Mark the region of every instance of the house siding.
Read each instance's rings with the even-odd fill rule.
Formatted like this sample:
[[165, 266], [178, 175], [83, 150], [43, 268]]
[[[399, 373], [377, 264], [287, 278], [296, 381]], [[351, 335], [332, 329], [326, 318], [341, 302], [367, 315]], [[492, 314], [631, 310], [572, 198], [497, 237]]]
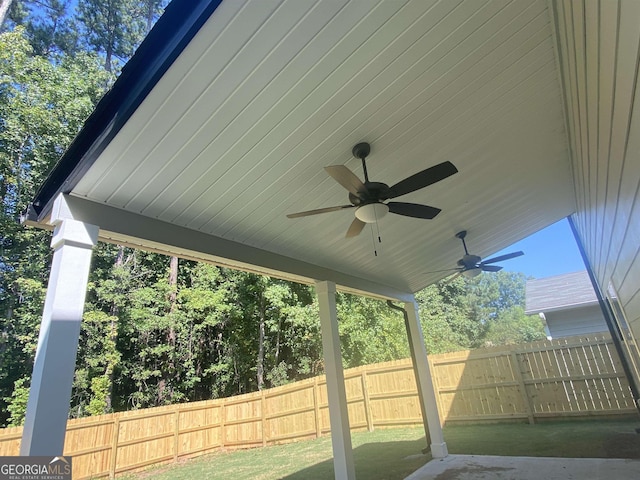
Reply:
[[551, 337], [555, 338], [580, 335], [607, 332], [608, 330], [601, 311], [599, 305], [586, 307], [569, 310], [565, 310], [545, 313], [546, 322], [548, 326]]
[[640, 96], [638, 92], [638, 66], [640, 38], [640, 2], [611, 1], [606, 3], [594, 2], [554, 2], [554, 13], [558, 36], [558, 52], [564, 91], [576, 197], [576, 212], [572, 217], [587, 256], [603, 294], [613, 285], [630, 328], [637, 341], [640, 336]]

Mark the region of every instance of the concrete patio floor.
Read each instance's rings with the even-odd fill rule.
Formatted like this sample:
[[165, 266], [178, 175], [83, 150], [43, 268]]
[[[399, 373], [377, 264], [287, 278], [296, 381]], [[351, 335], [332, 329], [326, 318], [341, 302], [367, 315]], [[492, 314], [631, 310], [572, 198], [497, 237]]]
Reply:
[[448, 457], [431, 461], [409, 476], [405, 480], [554, 480], [606, 480], [613, 480], [640, 479], [640, 460], [634, 459], [562, 458], [538, 457], [518, 457], [463, 455], [449, 455]]

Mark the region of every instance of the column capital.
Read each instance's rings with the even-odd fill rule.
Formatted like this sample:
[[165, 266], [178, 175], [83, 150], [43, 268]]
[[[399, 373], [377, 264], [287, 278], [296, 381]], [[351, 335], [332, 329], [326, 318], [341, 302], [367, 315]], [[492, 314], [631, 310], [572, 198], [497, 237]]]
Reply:
[[315, 285], [316, 292], [321, 293], [336, 293], [336, 285], [334, 282], [330, 281], [324, 281], [316, 280]]
[[96, 245], [98, 239], [99, 227], [79, 221], [68, 219], [57, 221], [51, 243], [51, 248], [56, 249], [64, 245], [68, 245], [90, 249]]
[[55, 227], [51, 245], [53, 249], [59, 248], [60, 246], [67, 245], [75, 246], [83, 248], [91, 248], [96, 245], [99, 231], [99, 227], [76, 220], [74, 216], [73, 211], [67, 200], [68, 196], [64, 194], [59, 194], [55, 200], [51, 214], [51, 222]]

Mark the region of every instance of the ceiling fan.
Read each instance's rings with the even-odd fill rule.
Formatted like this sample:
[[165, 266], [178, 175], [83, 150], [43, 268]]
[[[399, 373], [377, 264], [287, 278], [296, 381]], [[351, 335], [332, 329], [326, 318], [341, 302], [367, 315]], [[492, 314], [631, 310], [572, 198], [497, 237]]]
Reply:
[[496, 272], [502, 270], [502, 266], [493, 264], [504, 261], [524, 255], [522, 251], [514, 252], [496, 257], [491, 258], [483, 261], [480, 256], [469, 254], [465, 240], [468, 231], [464, 230], [455, 234], [455, 237], [461, 240], [464, 248], [465, 254], [462, 258], [457, 261], [458, 268], [452, 270], [457, 272], [449, 281], [453, 280], [462, 274], [470, 278], [472, 278], [483, 272]]
[[288, 218], [296, 218], [353, 208], [355, 208], [355, 217], [346, 234], [347, 239], [359, 235], [367, 223], [375, 223], [389, 212], [405, 216], [424, 219], [431, 219], [440, 213], [441, 209], [425, 205], [403, 202], [383, 202], [413, 192], [440, 181], [454, 174], [458, 171], [452, 163], [447, 161], [421, 171], [391, 186], [380, 182], [371, 182], [368, 177], [366, 158], [370, 152], [370, 144], [363, 142], [354, 146], [352, 150], [354, 157], [361, 159], [365, 178], [364, 184], [349, 168], [343, 165], [336, 165], [325, 167], [325, 171], [349, 192], [349, 204], [306, 211], [287, 215]]

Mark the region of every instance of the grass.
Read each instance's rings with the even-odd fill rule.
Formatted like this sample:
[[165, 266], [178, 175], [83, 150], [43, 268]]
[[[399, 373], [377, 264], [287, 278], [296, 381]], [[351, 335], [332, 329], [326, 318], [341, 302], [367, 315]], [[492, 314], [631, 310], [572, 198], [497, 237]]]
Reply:
[[[457, 454], [572, 457], [577, 458], [640, 458], [640, 436], [634, 430], [640, 426], [639, 421], [573, 421], [569, 422], [551, 422], [534, 425], [520, 424], [503, 424], [452, 426], [445, 428], [445, 437], [450, 453]], [[314, 440], [256, 449], [217, 453], [123, 477], [130, 480], [149, 478], [164, 480], [218, 479], [257, 480], [316, 480], [333, 478], [333, 468], [330, 436]], [[431, 459], [430, 455], [421, 455], [421, 449], [425, 447], [424, 432], [419, 428], [405, 428], [352, 433], [352, 439], [357, 477], [373, 480], [394, 480], [404, 478]]]
[[542, 423], [534, 425], [522, 424], [504, 424], [445, 427], [445, 437], [450, 453], [484, 455], [583, 458], [640, 458], [640, 436], [634, 430], [640, 426], [639, 421], [566, 421]]

